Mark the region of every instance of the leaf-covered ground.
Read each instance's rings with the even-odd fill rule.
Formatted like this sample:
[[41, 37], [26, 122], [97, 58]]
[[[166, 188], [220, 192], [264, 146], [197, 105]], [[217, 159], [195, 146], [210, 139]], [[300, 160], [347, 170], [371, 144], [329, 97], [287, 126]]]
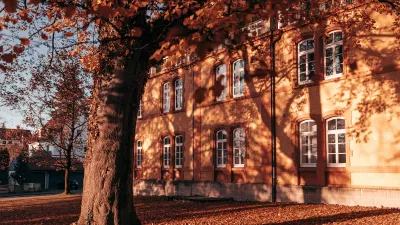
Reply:
[[[206, 203], [198, 203], [178, 201], [169, 201], [164, 197], [135, 197], [136, 204], [138, 215], [144, 224], [275, 224], [367, 224], [400, 224], [400, 209], [365, 207], [349, 207], [333, 205], [291, 204], [276, 204], [252, 202], [228, 202]], [[65, 195], [54, 195], [50, 196], [15, 198], [6, 198], [0, 199], [0, 224], [69, 224], [77, 220], [79, 215], [81, 196], [77, 195], [63, 196]]]

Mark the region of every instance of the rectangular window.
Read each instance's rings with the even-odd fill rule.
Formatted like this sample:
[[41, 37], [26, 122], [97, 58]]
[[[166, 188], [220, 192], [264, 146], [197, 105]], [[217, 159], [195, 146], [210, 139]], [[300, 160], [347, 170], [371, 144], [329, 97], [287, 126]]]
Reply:
[[238, 128], [233, 131], [233, 141], [234, 167], [244, 167], [245, 161], [245, 129], [243, 128]]
[[217, 167], [226, 167], [227, 161], [227, 134], [225, 130], [221, 130], [216, 133], [216, 161]]
[[183, 136], [180, 135], [175, 137], [175, 167], [178, 168], [182, 168], [183, 160]]
[[317, 126], [314, 120], [308, 120], [300, 123], [300, 149], [301, 153], [300, 160], [300, 165], [303, 167], [315, 167], [317, 162]]
[[169, 168], [170, 166], [170, 139], [169, 137], [165, 137], [163, 140], [163, 167], [165, 168]]
[[233, 97], [240, 97], [244, 95], [245, 86], [244, 83], [244, 61], [245, 60], [241, 59], [236, 61], [233, 63]]
[[165, 83], [163, 86], [163, 111], [164, 113], [169, 112], [170, 108], [170, 85], [169, 83]]
[[137, 118], [142, 118], [142, 101], [140, 98], [139, 102], [139, 106], [138, 109]]
[[175, 110], [180, 110], [182, 109], [183, 101], [183, 82], [181, 78], [175, 81]]
[[335, 31], [330, 33], [326, 39], [325, 44], [325, 79], [329, 79], [339, 77], [342, 75], [343, 69], [343, 49], [342, 32], [340, 31]]
[[216, 69], [216, 79], [215, 92], [217, 96], [216, 100], [218, 101], [225, 100], [226, 98], [226, 64], [221, 64], [223, 65], [219, 65]]
[[329, 167], [346, 167], [346, 147], [345, 126], [345, 122], [344, 118], [338, 117], [327, 120], [327, 130], [326, 134], [327, 146], [327, 161]]
[[315, 71], [314, 52], [314, 41], [311, 39], [303, 41], [298, 44], [298, 84], [300, 85], [310, 83], [312, 83], [312, 79], [314, 75]]
[[141, 141], [137, 141], [137, 153], [136, 162], [137, 168], [141, 168], [142, 166], [142, 143]]

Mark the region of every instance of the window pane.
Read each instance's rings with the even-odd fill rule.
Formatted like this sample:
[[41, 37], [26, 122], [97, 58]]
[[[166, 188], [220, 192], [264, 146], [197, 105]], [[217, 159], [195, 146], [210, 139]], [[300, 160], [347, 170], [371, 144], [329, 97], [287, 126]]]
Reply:
[[339, 163], [346, 163], [346, 155], [344, 154], [339, 154]]
[[338, 144], [338, 147], [339, 153], [346, 153], [346, 149], [345, 144]]
[[345, 120], [343, 119], [337, 119], [337, 128], [340, 129], [345, 129]]
[[336, 146], [335, 144], [329, 144], [328, 147], [328, 153], [335, 153], [336, 151], [335, 152]]
[[311, 54], [307, 54], [308, 58], [309, 63], [310, 61], [314, 61], [314, 53], [309, 53]]
[[303, 122], [300, 126], [300, 132], [307, 132], [308, 130], [308, 124], [306, 121], [304, 124]]
[[343, 133], [339, 134], [338, 135], [338, 143], [345, 143], [345, 134]]
[[308, 144], [308, 136], [303, 136], [302, 135], [301, 142], [303, 145]]
[[312, 40], [308, 40], [307, 43], [307, 50], [313, 49], [314, 47], [314, 41]]
[[300, 51], [304, 51], [307, 50], [307, 43], [308, 42], [304, 41], [300, 43]]
[[334, 154], [329, 154], [328, 157], [328, 163], [336, 163], [336, 155]]
[[300, 76], [300, 81], [306, 81], [306, 74], [305, 73], [301, 73]]
[[333, 75], [333, 59], [331, 58], [326, 58], [326, 75], [328, 76]]
[[300, 62], [299, 60], [300, 64], [305, 64], [306, 62], [306, 58], [307, 56], [306, 55], [302, 55], [298, 58], [300, 58]]
[[335, 46], [335, 55], [343, 54], [342, 53], [342, 45], [337, 45], [339, 46]]
[[311, 73], [315, 70], [314, 66], [315, 66], [314, 62], [309, 62], [308, 65], [309, 74], [313, 74]]
[[326, 41], [327, 45], [328, 44], [332, 43], [333, 39], [333, 33], [331, 33], [327, 36]]
[[327, 48], [326, 51], [326, 57], [331, 57], [333, 54], [333, 49], [331, 48]]
[[328, 137], [328, 143], [335, 143], [336, 142], [335, 138], [335, 134], [329, 134]]
[[308, 155], [302, 155], [302, 163], [309, 163], [308, 160]]
[[317, 130], [317, 126], [315, 122], [314, 121], [310, 121], [312, 122], [309, 122], [311, 130], [310, 128], [310, 131], [316, 132]]
[[300, 71], [301, 73], [306, 72], [306, 64], [300, 64]]
[[335, 32], [334, 35], [334, 40], [335, 42], [343, 40], [342, 39], [342, 32]]
[[334, 119], [329, 121], [328, 122], [328, 130], [336, 130], [336, 119]]
[[317, 163], [317, 157], [315, 155], [311, 155], [311, 163]]

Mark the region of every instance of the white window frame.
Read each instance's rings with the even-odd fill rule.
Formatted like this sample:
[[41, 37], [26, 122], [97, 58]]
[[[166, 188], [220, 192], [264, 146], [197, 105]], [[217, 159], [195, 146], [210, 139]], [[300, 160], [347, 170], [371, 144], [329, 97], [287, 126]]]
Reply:
[[[329, 79], [337, 78], [342, 76], [344, 70], [343, 47], [343, 34], [342, 30], [335, 30], [330, 32], [329, 31], [328, 35], [332, 34], [334, 40], [334, 34], [339, 32], [342, 33], [342, 40], [335, 42], [331, 42], [333, 43], [326, 44], [326, 39], [324, 39], [324, 49], [323, 53], [324, 57], [324, 79], [328, 80]], [[336, 65], [337, 63], [335, 59], [335, 47], [342, 45], [342, 62], [343, 64], [342, 69], [342, 73], [340, 73], [336, 74]], [[326, 55], [326, 51], [328, 48], [332, 48], [333, 71], [333, 75], [331, 75], [327, 76], [326, 69], [327, 69], [327, 65], [326, 63], [327, 59]]]
[[[163, 140], [163, 168], [170, 168], [171, 160], [171, 155], [170, 157], [171, 149], [171, 139], [168, 137], [164, 137]], [[167, 145], [166, 142], [167, 138], [169, 141], [169, 142]]]
[[[329, 121], [340, 119], [346, 120], [344, 119], [344, 117], [333, 117], [327, 120], [326, 121], [326, 146], [327, 162], [327, 166], [330, 167], [346, 167], [347, 159], [347, 149], [346, 144], [347, 146], [346, 139], [346, 128], [342, 129], [330, 130], [328, 128]], [[339, 153], [339, 151], [338, 144], [339, 146], [338, 139], [338, 134], [344, 134], [345, 136], [345, 143], [344, 141], [345, 147], [345, 151], [344, 156], [345, 154], [346, 159], [346, 163], [339, 163], [339, 154], [343, 154], [344, 153]], [[333, 153], [329, 153], [329, 142], [328, 135], [330, 134], [335, 134], [335, 149], [336, 163], [329, 163], [329, 155]], [[336, 123], [336, 129], [337, 127], [337, 121]], [[345, 120], [345, 124], [346, 124], [346, 121]]]
[[[175, 137], [175, 168], [182, 168], [183, 163], [183, 136], [181, 135], [179, 135]], [[182, 140], [182, 142], [177, 141], [180, 139]]]
[[[245, 82], [244, 78], [245, 74], [245, 63], [243, 59], [238, 59], [232, 63], [232, 83], [233, 90], [232, 88], [233, 97], [235, 98], [244, 96], [245, 90]], [[242, 67], [235, 71], [235, 64], [240, 62], [241, 60], [243, 63], [243, 67]], [[240, 80], [240, 75], [242, 71], [243, 73], [243, 78], [244, 79]], [[236, 82], [235, 79], [236, 76], [239, 76], [239, 82]], [[239, 88], [239, 93], [237, 94], [235, 94], [235, 89]], [[238, 85], [238, 87], [235, 87], [235, 85]], [[241, 82], [242, 81], [244, 82]], [[244, 91], [241, 91], [242, 90]]]
[[170, 111], [170, 84], [171, 83], [167, 82], [163, 84], [163, 113], [166, 113]]
[[183, 79], [181, 78], [177, 79], [176, 79], [174, 83], [175, 87], [175, 110], [181, 110], [183, 107]]
[[[246, 150], [245, 143], [245, 129], [242, 127], [240, 127], [233, 130], [233, 167], [244, 167], [246, 159], [246, 153], [245, 155]], [[243, 150], [239, 145], [239, 148], [235, 147], [235, 142], [238, 141], [243, 142]], [[239, 151], [239, 155], [240, 154], [242, 150], [243, 158], [239, 156], [236, 155], [236, 151]], [[241, 136], [237, 137], [236, 132], [243, 132], [243, 136]], [[236, 158], [238, 158], [239, 162], [240, 163], [236, 163]]]
[[137, 147], [136, 152], [136, 164], [137, 168], [141, 168], [142, 166], [142, 156], [143, 154], [142, 149], [143, 151], [142, 141], [138, 140], [136, 144]]
[[[317, 130], [313, 131], [302, 132], [301, 129], [301, 125], [307, 123], [307, 126], [309, 126], [309, 123], [312, 122], [317, 123], [313, 120], [306, 120], [299, 123], [299, 139], [300, 159], [300, 166], [303, 167], [316, 167], [316, 164], [318, 163], [305, 163], [303, 162], [303, 158], [302, 156], [306, 154], [303, 154], [303, 138], [306, 137], [307, 137], [308, 141], [311, 137], [316, 136], [318, 137]], [[308, 161], [311, 162], [312, 150], [312, 146], [311, 141], [310, 141], [307, 142], [307, 146], [308, 150], [307, 151]], [[318, 143], [316, 143], [317, 153], [316, 158], [318, 161]], [[317, 128], [318, 130], [318, 126], [316, 126]]]
[[137, 118], [142, 118], [142, 99], [139, 100], [139, 105], [138, 109]]
[[[308, 66], [309, 63], [308, 58], [308, 54], [313, 53], [314, 55], [314, 77], [315, 75], [315, 43], [313, 39], [311, 37], [310, 39], [306, 39], [299, 42], [297, 46], [298, 50], [297, 64], [298, 66], [298, 84], [301, 85], [313, 83], [313, 81], [309, 76], [309, 70]], [[308, 78], [304, 81], [301, 81], [300, 78], [300, 57], [304, 55], [306, 55], [306, 78]], [[314, 48], [302, 51], [300, 51], [300, 45], [304, 42], [310, 41], [310, 40], [314, 42]]]
[[[216, 132], [216, 155], [215, 160], [216, 158], [216, 164], [218, 168], [222, 168], [226, 167], [227, 161], [228, 160], [227, 155], [227, 132], [224, 130], [220, 130]], [[219, 139], [218, 136], [218, 135], [221, 131], [223, 135], [225, 135], [226, 138]], [[221, 163], [218, 163], [218, 159], [221, 158]], [[223, 149], [224, 144], [224, 142], [226, 147], [224, 148]], [[226, 162], [224, 162], [224, 157], [226, 160]], [[219, 146], [222, 146], [220, 149]], [[221, 155], [219, 153], [220, 151]]]
[[[226, 64], [222, 64], [216, 67], [216, 81], [217, 83], [222, 75], [224, 77], [221, 80], [221, 84], [223, 87], [223, 89], [220, 95], [216, 97], [216, 101], [222, 101], [226, 99], [227, 95], [226, 93], [227, 93], [226, 86], [227, 88], [227, 66]], [[224, 66], [225, 68], [225, 72], [223, 73], [218, 72], [220, 71], [219, 68]]]

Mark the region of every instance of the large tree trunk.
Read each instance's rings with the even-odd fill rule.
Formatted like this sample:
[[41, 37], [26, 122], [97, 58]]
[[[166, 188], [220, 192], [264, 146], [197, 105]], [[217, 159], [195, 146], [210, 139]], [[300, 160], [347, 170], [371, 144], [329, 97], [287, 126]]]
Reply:
[[116, 71], [114, 76], [106, 80], [97, 79], [94, 81], [93, 98], [88, 126], [88, 149], [85, 160], [84, 183], [81, 212], [78, 224], [113, 224], [117, 225], [134, 224], [141, 224], [136, 214], [133, 201], [133, 179], [132, 175], [133, 149], [133, 139], [135, 134], [136, 116], [138, 109], [139, 99], [147, 76], [146, 69], [148, 60], [145, 56], [141, 58], [140, 52], [136, 52], [122, 62], [124, 66], [123, 71]]
[[67, 168], [65, 169], [64, 180], [64, 194], [70, 194], [69, 178], [69, 168]]

